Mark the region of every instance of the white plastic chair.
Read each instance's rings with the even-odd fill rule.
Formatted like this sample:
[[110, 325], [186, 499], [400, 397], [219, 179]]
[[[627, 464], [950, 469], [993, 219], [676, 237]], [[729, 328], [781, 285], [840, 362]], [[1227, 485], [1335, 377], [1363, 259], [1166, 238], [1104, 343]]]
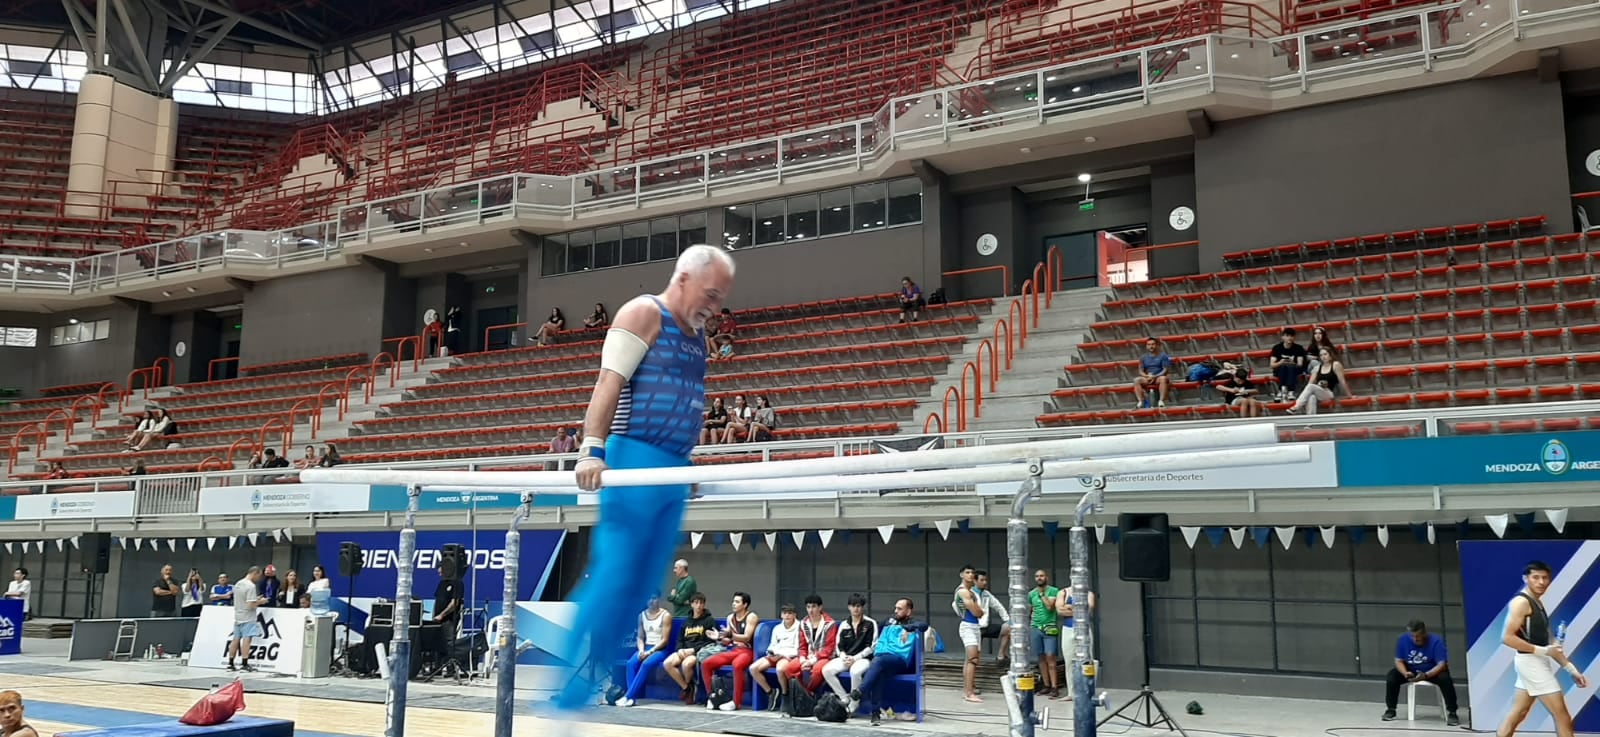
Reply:
[[1441, 713], [1441, 719], [1447, 718], [1447, 714], [1440, 687], [1434, 683], [1426, 681], [1415, 681], [1405, 684], [1407, 704], [1407, 721], [1415, 721], [1415, 716], [1417, 703], [1416, 696], [1417, 689], [1424, 686], [1432, 689], [1435, 694]]

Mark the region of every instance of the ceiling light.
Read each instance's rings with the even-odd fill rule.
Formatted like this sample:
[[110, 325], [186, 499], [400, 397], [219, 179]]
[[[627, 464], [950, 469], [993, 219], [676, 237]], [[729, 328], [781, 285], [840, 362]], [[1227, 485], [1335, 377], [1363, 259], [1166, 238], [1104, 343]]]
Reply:
[[1090, 182], [1092, 178], [1090, 174], [1086, 173], [1080, 173], [1077, 178], [1080, 183], [1086, 183]]
[[171, 291], [166, 290], [161, 291], [161, 296], [170, 298], [172, 295]]
[[76, 325], [79, 324], [79, 320], [76, 318], [69, 318], [68, 322], [72, 325]]
[[187, 287], [185, 288], [187, 292], [192, 294], [196, 292], [195, 288], [191, 286], [192, 287]]
[[1075, 86], [1071, 88], [1071, 92], [1075, 94], [1082, 92], [1082, 86]]
[[1084, 137], [1084, 143], [1095, 143], [1098, 139], [1093, 135]]
[[1232, 59], [1236, 59], [1240, 58], [1238, 53], [1234, 53], [1230, 55], [1231, 60]]
[[1018, 149], [1022, 153], [1031, 153], [1031, 147], [1022, 147]]

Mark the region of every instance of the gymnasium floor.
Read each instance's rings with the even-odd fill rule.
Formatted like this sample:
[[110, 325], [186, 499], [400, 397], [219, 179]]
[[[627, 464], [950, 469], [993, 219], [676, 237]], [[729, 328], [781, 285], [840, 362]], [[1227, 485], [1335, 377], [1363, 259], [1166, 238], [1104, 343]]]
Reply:
[[[24, 644], [25, 654], [0, 660], [0, 688], [19, 690], [24, 698], [27, 720], [46, 736], [69, 731], [136, 724], [180, 715], [208, 689], [227, 681], [226, 672], [180, 666], [173, 662], [116, 663], [66, 660], [66, 640], [28, 640]], [[858, 722], [835, 726], [759, 713], [715, 713], [673, 705], [595, 708], [583, 737], [685, 737], [710, 734], [785, 737], [829, 737], [925, 737], [948, 734], [1006, 736], [1003, 701], [996, 690], [987, 693], [984, 705], [966, 705], [952, 689], [929, 689], [929, 715], [924, 723], [896, 721], [874, 728]], [[1160, 694], [1189, 735], [1256, 737], [1358, 737], [1392, 735], [1459, 734], [1459, 730], [1445, 728], [1436, 713], [1419, 707], [1419, 720], [1410, 728], [1405, 721], [1379, 722], [1380, 705], [1175, 693]], [[246, 714], [294, 720], [298, 737], [382, 737], [384, 685], [380, 680], [330, 679], [315, 681], [261, 674], [246, 674]], [[443, 685], [411, 683], [408, 689], [407, 732], [413, 735], [492, 735], [493, 688], [488, 685]], [[538, 737], [548, 732], [540, 693], [519, 691], [519, 716], [514, 727], [518, 737]], [[1137, 737], [1176, 734], [1113, 722], [1101, 728], [1098, 734]], [[1071, 712], [1063, 703], [1041, 736], [1071, 734]], [[1203, 716], [1184, 715], [1182, 706], [1197, 698], [1206, 708]], [[1112, 691], [1112, 706], [1122, 704], [1132, 693]]]

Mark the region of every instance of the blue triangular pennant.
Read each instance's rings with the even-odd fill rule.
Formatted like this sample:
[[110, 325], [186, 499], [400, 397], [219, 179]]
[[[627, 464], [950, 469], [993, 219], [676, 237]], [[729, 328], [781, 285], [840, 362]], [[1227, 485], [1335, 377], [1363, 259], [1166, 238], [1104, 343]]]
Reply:
[[1214, 548], [1222, 546], [1227, 534], [1227, 529], [1224, 527], [1205, 527], [1204, 531], [1207, 537]]
[[1306, 547], [1313, 548], [1315, 545], [1319, 531], [1316, 527], [1309, 527], [1304, 530], [1304, 536]]
[[838, 534], [842, 543], [848, 545], [851, 539], [851, 530], [840, 530]]
[[971, 522], [970, 518], [958, 520], [958, 529], [962, 534], [966, 534], [970, 533], [970, 526]]
[[1458, 523], [1458, 540], [1467, 540], [1470, 536], [1470, 519], [1464, 519]]
[[1520, 529], [1526, 534], [1530, 535], [1534, 532], [1535, 520], [1535, 512], [1529, 512], [1524, 514], [1516, 514], [1515, 519]]
[[1118, 544], [1120, 541], [1120, 527], [1108, 527], [1108, 541], [1114, 544]]
[[1060, 523], [1056, 521], [1047, 520], [1043, 522], [1043, 528], [1049, 540], [1054, 541], [1058, 532]]
[[921, 534], [920, 523], [908, 525], [907, 530], [913, 539], [919, 539]]
[[714, 549], [719, 549], [721, 545], [728, 542], [728, 535], [725, 533], [714, 533], [712, 536], [712, 542]]
[[1412, 523], [1410, 527], [1416, 542], [1424, 544], [1428, 542], [1427, 535], [1427, 524], [1418, 524]]
[[1267, 547], [1270, 542], [1272, 533], [1272, 527], [1254, 527], [1250, 528], [1251, 536], [1259, 547]]
[[1362, 526], [1353, 526], [1347, 528], [1347, 533], [1352, 545], [1360, 545], [1364, 539], [1366, 534], [1366, 527]]

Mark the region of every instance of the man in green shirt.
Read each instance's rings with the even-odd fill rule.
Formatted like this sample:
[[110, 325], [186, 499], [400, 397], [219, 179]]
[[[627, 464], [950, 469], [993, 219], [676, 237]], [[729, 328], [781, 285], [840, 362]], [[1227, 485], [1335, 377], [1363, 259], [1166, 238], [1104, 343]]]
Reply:
[[682, 558], [675, 562], [673, 571], [676, 579], [671, 592], [667, 597], [667, 601], [672, 605], [674, 618], [688, 618], [692, 616], [691, 598], [698, 592], [696, 580], [688, 574], [688, 562]]
[[1039, 659], [1040, 670], [1045, 686], [1039, 690], [1039, 696], [1059, 697], [1060, 687], [1057, 666], [1060, 644], [1060, 619], [1056, 609], [1056, 599], [1060, 590], [1050, 585], [1049, 574], [1041, 569], [1034, 573], [1036, 587], [1029, 592], [1028, 597], [1031, 610], [1031, 628], [1030, 633], [1032, 650]]

